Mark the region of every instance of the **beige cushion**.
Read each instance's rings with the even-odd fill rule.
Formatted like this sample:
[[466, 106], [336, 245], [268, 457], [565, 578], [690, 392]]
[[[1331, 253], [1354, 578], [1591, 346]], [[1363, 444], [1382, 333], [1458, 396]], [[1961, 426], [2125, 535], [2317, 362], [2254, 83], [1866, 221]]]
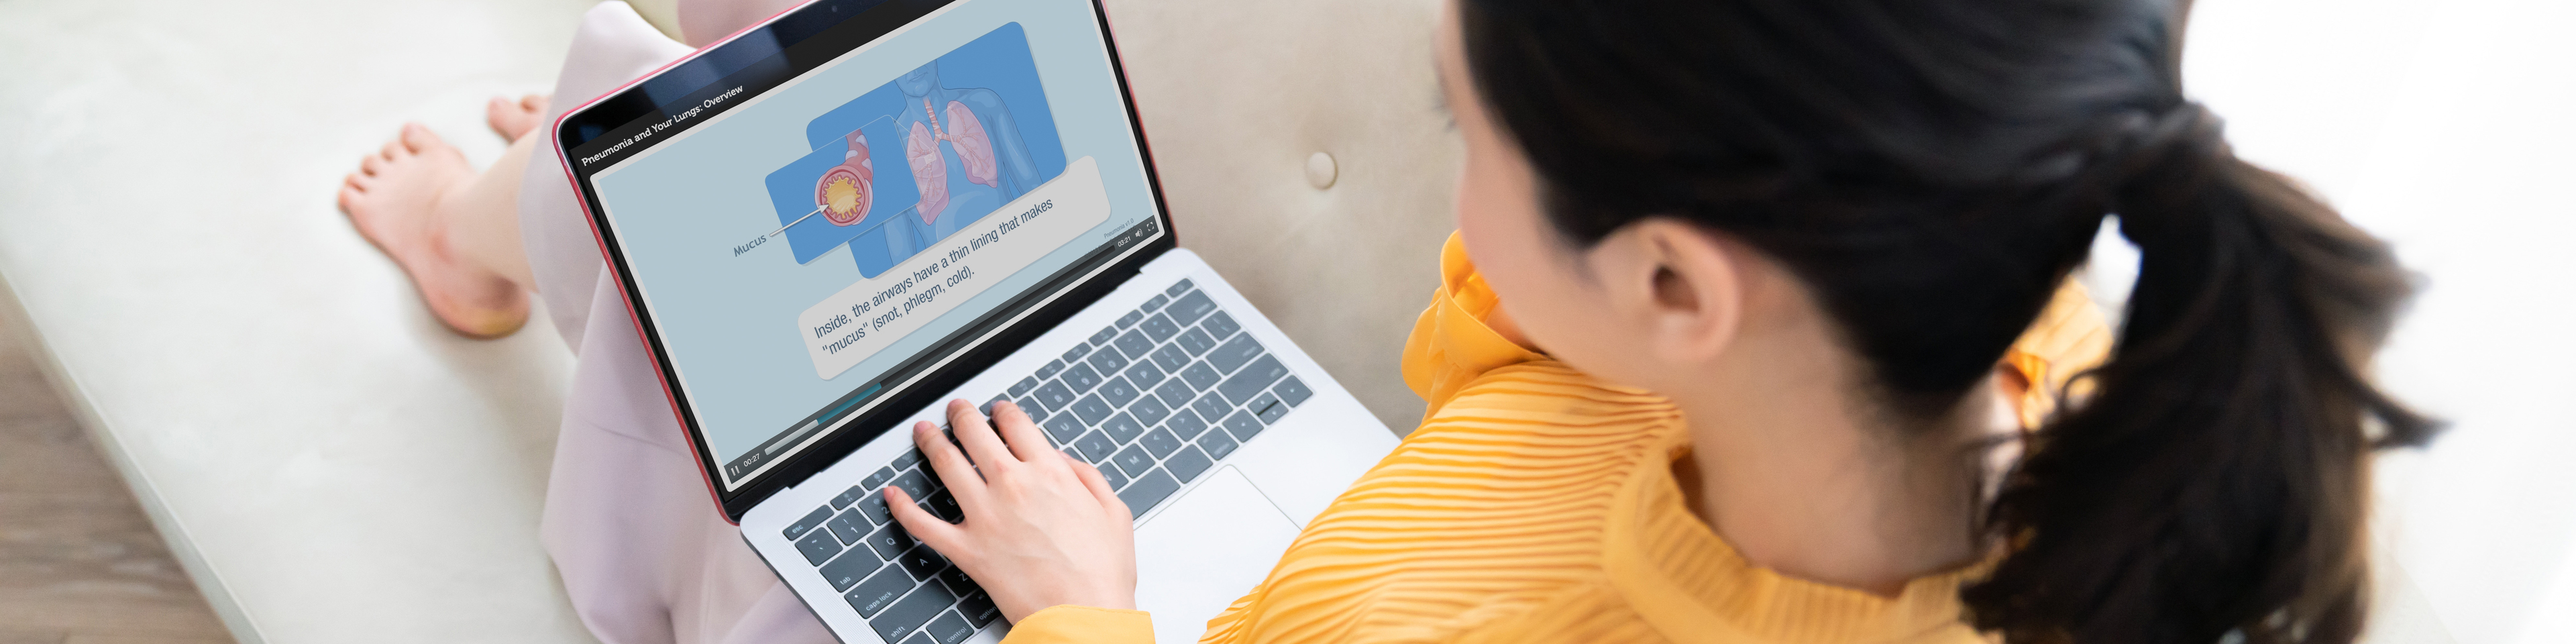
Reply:
[[[1438, 107], [1430, 38], [1440, 3], [1429, 0], [1302, 0], [1290, 2], [1163, 2], [1108, 0], [1108, 10], [1181, 244], [1198, 252], [1390, 427], [1404, 433], [1417, 424], [1423, 402], [1403, 386], [1398, 369], [1402, 343], [1438, 281], [1437, 258], [1441, 242], [1452, 229], [1451, 195], [1458, 148]], [[1330, 157], [1336, 175], [1325, 188], [1309, 181], [1308, 163], [1318, 151]]]

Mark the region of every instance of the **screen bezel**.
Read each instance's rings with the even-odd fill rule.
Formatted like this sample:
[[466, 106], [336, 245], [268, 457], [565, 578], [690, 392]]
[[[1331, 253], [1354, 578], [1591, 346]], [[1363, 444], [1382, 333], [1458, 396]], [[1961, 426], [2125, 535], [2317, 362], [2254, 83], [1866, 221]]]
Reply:
[[[675, 417], [686, 431], [708, 489], [730, 523], [769, 496], [816, 473], [877, 438], [914, 413], [1112, 291], [1145, 264], [1177, 246], [1168, 205], [1101, 0], [1089, 0], [1152, 198], [1156, 233], [1140, 242], [1101, 247], [876, 380], [881, 383], [909, 370], [927, 370], [909, 383], [881, 391], [848, 421], [820, 428], [821, 437], [728, 491], [710, 449], [648, 307], [609, 226], [590, 178], [619, 159], [605, 157], [585, 172], [574, 163], [574, 152], [595, 141], [616, 140], [639, 124], [668, 118], [687, 106], [700, 105], [703, 93], [739, 85], [742, 77], [767, 74], [762, 92], [963, 0], [814, 0], [710, 45], [563, 115], [552, 130], [560, 160], [581, 198], [585, 214], [650, 357]], [[733, 100], [656, 135], [656, 142], [623, 151], [618, 158], [640, 153], [745, 101]], [[797, 46], [829, 33], [843, 39], [843, 46], [798, 51]]]

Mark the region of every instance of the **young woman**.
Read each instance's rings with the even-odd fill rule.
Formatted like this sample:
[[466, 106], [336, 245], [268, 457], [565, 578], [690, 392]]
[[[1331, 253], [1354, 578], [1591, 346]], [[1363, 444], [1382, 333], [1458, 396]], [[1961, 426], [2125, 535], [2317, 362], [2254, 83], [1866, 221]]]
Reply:
[[[2177, 68], [2182, 7], [2169, 0], [1628, 1], [1459, 0], [1438, 37], [1445, 96], [1467, 146], [1445, 282], [1407, 349], [1406, 373], [1431, 405], [1424, 426], [1310, 524], [1266, 580], [1210, 624], [1207, 641], [1697, 641], [2348, 642], [2364, 624], [2366, 473], [2374, 449], [2424, 442], [2431, 425], [2376, 392], [2363, 373], [2408, 285], [2387, 249], [2283, 178], [2233, 158], [2212, 115], [2182, 95]], [[941, 523], [889, 488], [903, 525], [983, 582], [1015, 626], [1012, 641], [1148, 641], [1149, 617], [1136, 612], [1129, 515], [1091, 467], [1059, 456], [1016, 408], [1001, 404], [990, 427], [962, 400], [950, 409], [964, 455], [925, 423], [915, 434], [967, 511], [961, 524]], [[2100, 322], [2060, 286], [2111, 213], [2145, 258], [2115, 350], [2101, 357]]]

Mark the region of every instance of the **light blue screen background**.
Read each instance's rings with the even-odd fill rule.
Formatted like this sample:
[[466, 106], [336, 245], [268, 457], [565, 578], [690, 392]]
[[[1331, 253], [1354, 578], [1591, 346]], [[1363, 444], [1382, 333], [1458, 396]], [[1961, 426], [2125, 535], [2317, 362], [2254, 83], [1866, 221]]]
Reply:
[[[837, 398], [869, 382], [935, 341], [1071, 263], [1114, 235], [1157, 213], [1128, 118], [1091, 6], [1084, 0], [966, 0], [810, 73], [592, 177], [596, 189], [717, 462], [731, 461]], [[763, 177], [814, 150], [806, 131], [809, 122], [908, 71], [1014, 21], [1024, 30], [1066, 159], [1096, 157], [1112, 207], [1108, 220], [833, 379], [818, 379], [800, 336], [797, 314], [862, 278], [854, 263], [830, 257], [800, 265], [784, 240], [775, 239], [736, 258], [731, 249], [779, 226]]]

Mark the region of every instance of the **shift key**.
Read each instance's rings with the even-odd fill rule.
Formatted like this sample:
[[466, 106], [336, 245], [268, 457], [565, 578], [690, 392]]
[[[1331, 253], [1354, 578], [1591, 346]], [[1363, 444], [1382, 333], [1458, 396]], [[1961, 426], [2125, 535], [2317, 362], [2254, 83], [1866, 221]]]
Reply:
[[901, 641], [904, 636], [936, 617], [944, 610], [956, 602], [957, 598], [939, 584], [931, 583], [922, 585], [879, 615], [869, 620], [869, 624], [886, 643], [893, 644]]

